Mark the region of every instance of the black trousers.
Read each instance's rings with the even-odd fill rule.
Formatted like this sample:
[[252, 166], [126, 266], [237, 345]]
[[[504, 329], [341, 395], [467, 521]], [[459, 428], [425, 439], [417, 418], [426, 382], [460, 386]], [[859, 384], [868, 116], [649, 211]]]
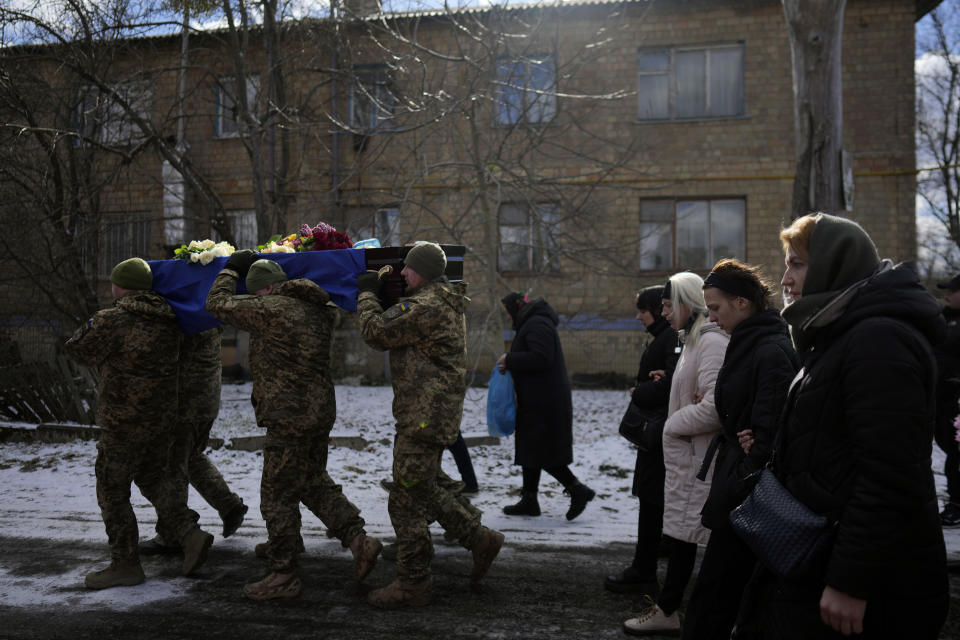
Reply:
[[712, 531], [687, 608], [682, 630], [682, 639], [687, 640], [727, 640], [736, 621], [743, 592], [753, 572], [756, 560], [750, 550], [729, 527]]
[[[523, 480], [523, 492], [537, 493], [541, 475], [541, 468], [537, 467], [522, 466]], [[577, 483], [577, 479], [567, 466], [544, 468], [545, 471], [552, 476], [566, 488], [570, 488]]]
[[666, 536], [669, 541], [670, 551], [665, 579], [657, 603], [664, 613], [669, 615], [678, 610], [683, 598], [684, 591], [692, 575], [696, 560], [697, 544], [682, 541]]
[[946, 455], [944, 466], [944, 473], [947, 483], [947, 495], [949, 501], [960, 505], [960, 444], [956, 440], [956, 432], [952, 424], [952, 419], [938, 416], [935, 434], [935, 441]]
[[446, 448], [453, 454], [454, 459], [462, 480], [467, 490], [474, 490], [478, 487], [477, 480], [467, 446], [462, 436], [459, 432], [457, 440], [451, 445]]
[[662, 535], [663, 505], [646, 501], [642, 499], [639, 501], [638, 518], [638, 537], [632, 567], [644, 578], [653, 581], [657, 580], [657, 568], [658, 552]]

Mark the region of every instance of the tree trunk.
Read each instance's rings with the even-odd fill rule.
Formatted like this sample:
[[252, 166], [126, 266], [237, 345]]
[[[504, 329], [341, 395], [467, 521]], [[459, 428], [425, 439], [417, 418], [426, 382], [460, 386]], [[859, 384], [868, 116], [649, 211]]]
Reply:
[[790, 39], [793, 67], [794, 109], [796, 141], [795, 155], [796, 165], [791, 217], [795, 218], [814, 211], [839, 212], [844, 204], [841, 153], [843, 140], [842, 95], [842, 34], [846, 0], [782, 0]]

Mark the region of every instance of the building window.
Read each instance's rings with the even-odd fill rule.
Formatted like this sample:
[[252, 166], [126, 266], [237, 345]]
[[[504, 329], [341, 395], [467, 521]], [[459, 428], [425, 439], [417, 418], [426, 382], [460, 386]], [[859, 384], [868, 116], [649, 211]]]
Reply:
[[[134, 122], [137, 117], [149, 121], [152, 98], [151, 90], [147, 83], [137, 81], [116, 85], [110, 90], [103, 90], [90, 84], [81, 88], [75, 113], [75, 127], [81, 138], [109, 146], [129, 146], [146, 140], [146, 133]], [[124, 107], [122, 103], [126, 103], [129, 108]]]
[[[258, 237], [258, 228], [255, 210], [235, 210], [226, 212], [227, 224], [234, 241], [234, 246], [237, 250], [242, 249], [255, 249], [260, 241]], [[218, 242], [223, 239], [215, 230], [211, 230], [211, 238]]]
[[638, 55], [638, 116], [640, 120], [717, 118], [742, 115], [745, 111], [744, 100], [743, 44], [707, 47], [641, 50]]
[[366, 65], [353, 68], [353, 82], [350, 87], [349, 106], [350, 127], [353, 131], [360, 134], [367, 134], [393, 129], [396, 101], [394, 90], [386, 65]]
[[[218, 78], [215, 90], [215, 137], [238, 137], [242, 131], [246, 134], [249, 124], [241, 122], [239, 108], [237, 101], [237, 80], [235, 75], [229, 75]], [[248, 75], [245, 82], [247, 106], [250, 111], [255, 114], [258, 106], [258, 99], [260, 87], [259, 76], [255, 75]]]
[[550, 122], [556, 114], [557, 95], [555, 62], [551, 56], [539, 56], [534, 58], [500, 60], [497, 64], [497, 74], [496, 121], [498, 125], [510, 125], [523, 122], [533, 124]]
[[557, 206], [551, 203], [536, 204], [518, 203], [503, 203], [499, 210], [499, 228], [500, 240], [498, 266], [501, 272], [541, 272], [557, 270], [557, 246], [553, 236], [553, 228], [557, 220]]
[[347, 217], [348, 222], [346, 232], [353, 243], [364, 239], [377, 238], [383, 247], [401, 245], [400, 232], [400, 210], [396, 208], [382, 208], [373, 211], [366, 209], [357, 209], [349, 211]]
[[715, 199], [711, 200], [642, 200], [640, 208], [640, 224], [639, 260], [641, 270], [710, 269], [719, 260], [725, 258], [745, 259], [745, 202], [741, 199]]
[[[124, 214], [106, 214], [101, 218], [98, 235], [89, 239], [84, 245], [83, 260], [90, 272], [95, 272], [98, 279], [107, 280], [114, 266], [120, 262], [132, 257], [140, 257], [149, 261], [151, 250], [151, 222], [145, 213], [128, 213]], [[90, 255], [95, 253], [97, 257], [96, 265], [92, 262]], [[79, 230], [82, 234], [84, 230], [82, 224]]]

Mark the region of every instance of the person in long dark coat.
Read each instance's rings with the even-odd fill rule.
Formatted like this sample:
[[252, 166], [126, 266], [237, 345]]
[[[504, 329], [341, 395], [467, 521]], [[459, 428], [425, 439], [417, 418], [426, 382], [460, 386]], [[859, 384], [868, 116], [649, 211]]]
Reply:
[[773, 468], [782, 485], [798, 500], [836, 524], [833, 544], [823, 557], [808, 563], [806, 575], [793, 578], [779, 577], [764, 568], [754, 577], [738, 629], [765, 638], [836, 638], [859, 633], [861, 638], [903, 638], [935, 640], [946, 617], [949, 601], [945, 549], [931, 464], [936, 377], [936, 366], [931, 344], [944, 339], [945, 322], [937, 302], [922, 285], [912, 264], [881, 261], [871, 239], [856, 222], [825, 214], [802, 216], [782, 232], [787, 267], [781, 284], [794, 301], [783, 310], [804, 368], [802, 376], [793, 383], [780, 424]]
[[[664, 467], [661, 426], [655, 446], [637, 449], [634, 478], [632, 493], [639, 499], [638, 514], [638, 534], [634, 557], [630, 565], [619, 573], [606, 577], [604, 585], [609, 591], [644, 593], [655, 599], [660, 591], [657, 576], [657, 557], [662, 535], [664, 492]], [[641, 355], [635, 386], [631, 389], [631, 402], [644, 409], [661, 410], [666, 416], [672, 376], [679, 357], [679, 345], [677, 333], [662, 315], [662, 302], [663, 286], [650, 286], [639, 291], [636, 296], [637, 318], [643, 323], [646, 330], [653, 337]]]
[[[733, 531], [729, 520], [730, 512], [746, 498], [752, 485], [752, 477], [763, 468], [769, 459], [779, 418], [791, 382], [799, 368], [799, 358], [792, 344], [787, 325], [778, 311], [770, 306], [772, 288], [762, 277], [758, 269], [727, 258], [718, 263], [704, 281], [704, 295], [710, 318], [731, 336], [715, 386], [714, 397], [722, 428], [712, 442], [700, 472], [701, 479], [712, 473], [710, 492], [702, 513], [702, 523], [712, 531], [687, 608], [681, 638], [695, 640], [728, 640], [737, 617], [742, 593], [752, 574], [756, 561], [754, 555]], [[739, 439], [743, 434], [753, 437], [748, 452], [741, 446]]]
[[934, 346], [938, 370], [937, 403], [935, 441], [945, 454], [943, 471], [946, 479], [947, 497], [944, 507], [940, 514], [941, 522], [944, 527], [960, 527], [960, 443], [957, 442], [954, 421], [960, 411], [957, 404], [960, 397], [960, 274], [947, 282], [938, 284], [937, 287], [945, 290], [942, 312], [946, 320], [947, 331], [945, 340]]
[[572, 500], [565, 517], [570, 520], [578, 516], [595, 496], [595, 492], [579, 481], [569, 468], [573, 460], [572, 416], [572, 395], [557, 327], [560, 318], [545, 300], [539, 298], [532, 300], [519, 293], [510, 293], [501, 302], [513, 321], [516, 332], [510, 351], [499, 358], [497, 364], [501, 372], [509, 370], [513, 376], [517, 400], [515, 443], [515, 464], [523, 466], [523, 483], [521, 500], [517, 504], [504, 507], [504, 514], [538, 516], [541, 512], [537, 496], [542, 469], [562, 483]]

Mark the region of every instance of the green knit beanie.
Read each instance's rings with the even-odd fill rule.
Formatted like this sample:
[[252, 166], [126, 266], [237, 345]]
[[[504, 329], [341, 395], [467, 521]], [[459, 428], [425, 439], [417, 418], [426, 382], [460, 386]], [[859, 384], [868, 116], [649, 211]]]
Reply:
[[408, 251], [405, 260], [405, 265], [430, 282], [444, 274], [447, 262], [445, 254], [441, 247], [437, 244], [432, 242], [420, 242]]
[[253, 263], [250, 267], [245, 280], [247, 291], [252, 294], [272, 284], [286, 281], [287, 277], [281, 266], [277, 263], [271, 260], [265, 259], [259, 259]]
[[134, 258], [130, 258], [119, 263], [114, 267], [110, 275], [110, 281], [115, 285], [124, 289], [135, 290], [151, 290], [153, 278], [151, 269], [148, 263], [139, 257]]

